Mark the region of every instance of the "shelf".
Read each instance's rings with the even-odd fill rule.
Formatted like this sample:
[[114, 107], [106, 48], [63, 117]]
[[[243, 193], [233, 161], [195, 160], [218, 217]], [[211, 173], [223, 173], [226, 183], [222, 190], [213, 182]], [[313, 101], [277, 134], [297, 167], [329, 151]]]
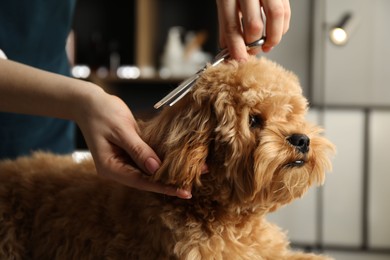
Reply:
[[142, 78], [142, 77], [135, 79], [127, 79], [119, 78], [115, 76], [110, 76], [103, 78], [99, 77], [95, 74], [92, 74], [91, 76], [87, 78], [87, 80], [99, 85], [113, 85], [124, 84], [130, 86], [139, 84], [168, 85], [176, 85], [183, 81], [185, 79], [181, 78], [170, 78], [152, 77]]

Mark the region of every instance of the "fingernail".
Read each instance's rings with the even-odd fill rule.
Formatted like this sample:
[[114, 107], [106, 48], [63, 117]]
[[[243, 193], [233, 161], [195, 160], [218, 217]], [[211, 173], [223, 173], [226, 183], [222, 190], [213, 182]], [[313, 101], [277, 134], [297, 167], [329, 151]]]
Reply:
[[206, 164], [204, 164], [201, 169], [201, 174], [204, 174], [209, 172], [208, 165]]
[[149, 172], [149, 173], [153, 174], [158, 170], [160, 166], [159, 162], [154, 159], [154, 158], [151, 157], [149, 158], [145, 161], [145, 167]]
[[191, 199], [192, 197], [192, 195], [190, 191], [182, 189], [177, 189], [177, 193], [178, 197], [185, 199]]
[[263, 52], [267, 53], [271, 51], [273, 48], [274, 47], [263, 47]]

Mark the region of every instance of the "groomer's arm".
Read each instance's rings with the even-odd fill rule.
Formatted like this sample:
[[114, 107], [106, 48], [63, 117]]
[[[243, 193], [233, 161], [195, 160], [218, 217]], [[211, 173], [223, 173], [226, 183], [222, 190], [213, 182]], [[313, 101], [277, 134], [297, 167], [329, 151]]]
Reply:
[[0, 111], [56, 117], [75, 121], [81, 130], [94, 159], [98, 173], [126, 185], [139, 189], [185, 198], [191, 198], [190, 192], [146, 181], [141, 172], [130, 169], [126, 162], [126, 156], [129, 155], [143, 171], [152, 174], [160, 167], [160, 160], [154, 152], [139, 136], [136, 122], [131, 112], [124, 102], [117, 97], [108, 94], [96, 85], [88, 82], [48, 72], [8, 60], [0, 59]]

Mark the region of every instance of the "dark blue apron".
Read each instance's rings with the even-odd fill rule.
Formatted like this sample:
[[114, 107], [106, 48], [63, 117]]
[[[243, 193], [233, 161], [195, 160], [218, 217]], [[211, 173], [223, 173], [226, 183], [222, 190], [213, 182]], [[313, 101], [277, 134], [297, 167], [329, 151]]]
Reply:
[[[45, 70], [65, 75], [70, 75], [70, 69], [65, 50], [66, 40], [71, 27], [75, 4], [75, 0], [0, 0], [0, 47], [5, 53], [9, 59]], [[48, 151], [61, 154], [72, 152], [75, 148], [75, 127], [73, 122], [53, 118], [5, 113], [0, 113], [0, 158], [14, 158], [21, 155], [25, 155], [37, 150]]]

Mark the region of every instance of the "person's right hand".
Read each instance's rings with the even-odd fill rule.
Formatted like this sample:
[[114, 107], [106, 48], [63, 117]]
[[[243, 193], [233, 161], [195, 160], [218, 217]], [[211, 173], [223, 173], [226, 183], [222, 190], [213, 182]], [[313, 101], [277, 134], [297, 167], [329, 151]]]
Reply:
[[[265, 27], [266, 41], [262, 48], [263, 52], [268, 52], [281, 41], [283, 35], [288, 31], [289, 27], [291, 13], [289, 0], [217, 0], [220, 41], [220, 47], [224, 48], [228, 48], [231, 58], [241, 61], [247, 60], [248, 56], [247, 50], [245, 44], [253, 42], [261, 38], [263, 33], [264, 25], [261, 16], [261, 8], [262, 6], [266, 17], [266, 29]], [[251, 54], [256, 54], [260, 52], [260, 48], [251, 51]]]

